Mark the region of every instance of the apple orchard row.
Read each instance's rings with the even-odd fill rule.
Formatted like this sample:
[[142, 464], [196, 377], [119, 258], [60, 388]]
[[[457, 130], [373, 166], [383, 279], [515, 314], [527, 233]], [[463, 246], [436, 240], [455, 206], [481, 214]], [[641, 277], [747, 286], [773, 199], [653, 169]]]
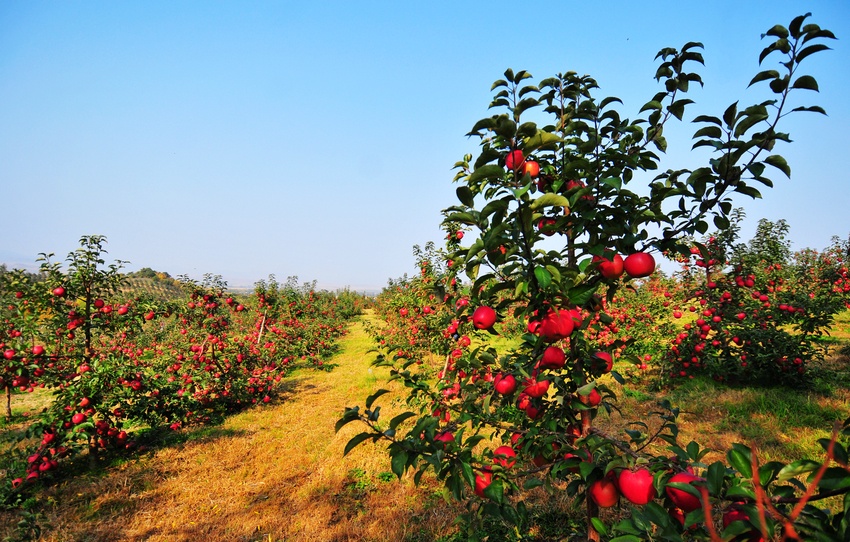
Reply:
[[66, 275], [48, 265], [38, 281], [19, 271], [3, 275], [0, 383], [11, 403], [18, 393], [44, 388], [54, 391], [51, 404], [40, 414], [26, 421], [30, 444], [10, 450], [6, 480], [7, 491], [49, 475], [65, 460], [86, 449], [92, 454], [131, 449], [137, 445], [132, 429], [178, 428], [220, 420], [226, 413], [251, 405], [272, 401], [282, 377], [295, 366], [324, 367], [325, 360], [335, 351], [335, 341], [345, 333], [347, 320], [359, 312], [363, 299], [347, 293], [337, 294], [263, 282], [252, 296], [228, 295], [221, 280], [184, 281], [185, 299], [165, 303], [142, 294], [125, 300], [113, 287], [112, 277], [98, 269], [74, 269]]

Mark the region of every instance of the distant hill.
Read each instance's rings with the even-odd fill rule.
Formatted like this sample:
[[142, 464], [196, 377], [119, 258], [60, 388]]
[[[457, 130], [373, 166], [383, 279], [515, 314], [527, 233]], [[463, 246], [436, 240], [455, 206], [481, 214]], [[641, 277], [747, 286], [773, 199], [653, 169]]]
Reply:
[[185, 292], [180, 282], [172, 277], [166, 272], [155, 271], [149, 268], [143, 268], [138, 271], [126, 274], [120, 290], [120, 294], [126, 296], [144, 293], [161, 300], [166, 301], [178, 299], [184, 296]]

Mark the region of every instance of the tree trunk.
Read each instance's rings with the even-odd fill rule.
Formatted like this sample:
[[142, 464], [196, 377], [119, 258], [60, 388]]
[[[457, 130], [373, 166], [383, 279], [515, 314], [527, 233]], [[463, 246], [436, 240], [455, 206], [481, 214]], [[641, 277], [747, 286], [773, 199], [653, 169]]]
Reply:
[[[599, 533], [595, 529], [592, 523], [591, 519], [598, 516], [599, 510], [598, 506], [593, 500], [588, 492], [586, 496], [587, 524], [587, 540], [597, 542], [601, 540]], [[591, 411], [587, 410], [581, 411], [582, 432], [582, 436], [585, 437], [589, 434], [592, 427], [592, 422]]]

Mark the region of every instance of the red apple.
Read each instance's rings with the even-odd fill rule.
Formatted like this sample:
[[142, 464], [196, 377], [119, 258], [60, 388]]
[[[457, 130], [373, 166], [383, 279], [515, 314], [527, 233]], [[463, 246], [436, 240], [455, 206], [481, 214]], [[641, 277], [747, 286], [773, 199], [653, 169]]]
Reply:
[[492, 473], [488, 467], [484, 467], [486, 469], [475, 477], [475, 486], [474, 491], [476, 495], [482, 498], [484, 497], [484, 490], [491, 484], [492, 480]]
[[402, 317], [407, 317], [409, 313], [409, 310], [406, 308], [401, 308], [399, 311], [399, 315]]
[[557, 220], [554, 218], [549, 217], [545, 217], [540, 219], [538, 223], [538, 228], [544, 235], [549, 236], [554, 235], [555, 231], [550, 228], [552, 226], [556, 224]]
[[642, 506], [646, 504], [658, 495], [653, 484], [653, 475], [647, 468], [640, 468], [634, 471], [627, 469], [622, 470], [618, 477], [618, 486], [620, 491], [625, 498], [634, 504]]
[[598, 351], [593, 354], [594, 361], [594, 365], [599, 367], [603, 373], [608, 373], [612, 370], [613, 366], [613, 359], [610, 353], [606, 352]]
[[517, 385], [515, 377], [510, 374], [504, 375], [499, 373], [494, 380], [494, 387], [496, 392], [502, 395], [509, 395], [515, 392]]
[[624, 261], [621, 255], [615, 254], [611, 260], [601, 256], [594, 256], [592, 260], [594, 262], [599, 262], [597, 267], [600, 273], [607, 279], [615, 279], [620, 277], [624, 271]]
[[601, 396], [598, 391], [594, 387], [587, 396], [579, 395], [579, 398], [581, 402], [591, 407], [595, 407], [599, 405], [601, 401]]
[[474, 312], [472, 318], [473, 324], [475, 328], [483, 330], [490, 329], [496, 321], [496, 311], [492, 308], [488, 306], [479, 306]]
[[559, 369], [565, 366], [566, 355], [563, 350], [556, 346], [548, 346], [544, 352], [539, 364], [540, 369]]
[[533, 398], [538, 398], [543, 397], [547, 393], [550, 383], [548, 380], [538, 381], [534, 379], [527, 379], [525, 383], [524, 393]]
[[72, 423], [76, 425], [80, 424], [86, 421], [86, 415], [83, 413], [77, 413], [73, 415], [72, 419]]
[[[701, 507], [701, 502], [699, 498], [682, 490], [669, 487], [665, 487], [665, 491], [668, 496], [675, 505], [686, 513], [693, 511]], [[695, 481], [700, 481], [704, 479], [688, 472], [681, 472], [672, 476], [667, 483], [684, 483], [691, 484]]]
[[511, 468], [516, 462], [516, 452], [512, 447], [504, 445], [499, 447], [494, 450], [494, 463], [505, 468]]
[[522, 175], [528, 175], [532, 178], [536, 178], [539, 174], [540, 169], [539, 164], [535, 161], [527, 161], [522, 164], [521, 170]]
[[537, 327], [537, 331], [542, 338], [548, 342], [554, 342], [569, 337], [573, 331], [574, 325], [572, 314], [569, 310], [560, 309], [562, 310], [550, 310]]
[[434, 438], [435, 444], [438, 448], [445, 448], [449, 443], [454, 442], [455, 438], [454, 434], [450, 431], [443, 431], [436, 434]]
[[[750, 523], [750, 518], [745, 512], [733, 506], [733, 507], [727, 510], [723, 515], [722, 522], [724, 529], [728, 527], [732, 523], [736, 521], [742, 521]], [[750, 533], [748, 540], [748, 542], [764, 542], [765, 540], [760, 533], [754, 528]]]
[[649, 276], [655, 271], [655, 262], [653, 257], [651, 254], [644, 252], [638, 252], [628, 256], [624, 262], [624, 270], [630, 277], [637, 278]]
[[608, 508], [614, 506], [617, 502], [619, 498], [619, 494], [615, 482], [611, 476], [607, 476], [603, 478], [595, 481], [589, 487], [588, 492], [593, 501], [599, 506], [603, 508]]
[[6, 349], [3, 354], [5, 359], [10, 360], [14, 358], [16, 353], [15, 350], [11, 349]]
[[54, 296], [61, 297], [65, 295], [65, 291], [64, 287], [60, 286], [53, 289], [52, 292]]
[[506, 156], [505, 161], [505, 165], [509, 170], [514, 171], [519, 170], [522, 166], [524, 162], [524, 156], [522, 150], [517, 149], [512, 151]]

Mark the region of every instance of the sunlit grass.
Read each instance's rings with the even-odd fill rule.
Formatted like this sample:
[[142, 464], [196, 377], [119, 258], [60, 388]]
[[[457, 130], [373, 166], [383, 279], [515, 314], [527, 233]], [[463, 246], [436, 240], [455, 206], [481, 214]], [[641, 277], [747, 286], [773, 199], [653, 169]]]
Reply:
[[[417, 489], [408, 478], [398, 481], [392, 476], [385, 443], [361, 445], [343, 458], [345, 442], [364, 428], [352, 422], [335, 435], [333, 426], [346, 407], [360, 404], [379, 387], [392, 390], [379, 400], [383, 420], [404, 409], [404, 390], [397, 384], [387, 382], [388, 370], [371, 367], [373, 342], [358, 321], [341, 343], [330, 372], [300, 370], [286, 377], [279, 401], [231, 416], [223, 424], [162, 435], [151, 450], [136, 457], [121, 458], [59, 481], [37, 495], [47, 526], [42, 540], [215, 541], [397, 540], [411, 542], [462, 540], [453, 521], [464, 507], [444, 501], [439, 484], [428, 478]], [[725, 451], [736, 441], [755, 447], [762, 461], [824, 457], [818, 439], [829, 438], [833, 420], [850, 417], [850, 376], [850, 357], [839, 352], [850, 343], [850, 314], [843, 313], [833, 333], [832, 353], [815, 371], [816, 386], [810, 391], [727, 386], [699, 377], [658, 393], [650, 388], [648, 378], [631, 379], [622, 387], [605, 379], [620, 395], [617, 405], [623, 414], [599, 415], [598, 422], [612, 434], [621, 436], [625, 421], [645, 419], [663, 397], [680, 408], [681, 444], [693, 439], [712, 450], [705, 461], [724, 460]], [[537, 540], [559, 539], [583, 528], [578, 510], [570, 520], [571, 501], [536, 490], [529, 500]], [[39, 410], [51, 399], [48, 392], [15, 396], [16, 416]], [[0, 514], [0, 538], [8, 534], [15, 517]], [[490, 524], [487, 531], [498, 539], [501, 527]], [[499, 337], [499, 351], [512, 345], [509, 339]], [[631, 368], [624, 364], [616, 365], [625, 373]]]

